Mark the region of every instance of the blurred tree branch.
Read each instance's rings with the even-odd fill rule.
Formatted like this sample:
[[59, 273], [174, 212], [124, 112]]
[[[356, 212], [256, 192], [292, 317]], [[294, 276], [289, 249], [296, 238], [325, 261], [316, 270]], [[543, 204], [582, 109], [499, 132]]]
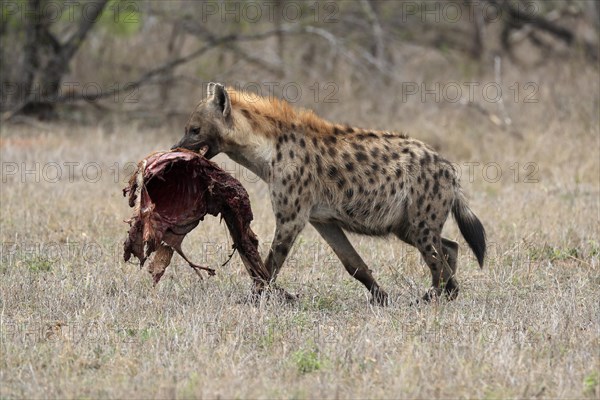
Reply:
[[542, 49], [546, 54], [550, 52], [551, 46], [540, 38], [535, 31], [537, 30], [548, 33], [570, 46], [577, 42], [581, 42], [586, 50], [586, 54], [592, 61], [597, 61], [599, 57], [597, 43], [593, 43], [582, 37], [577, 37], [573, 31], [556, 23], [563, 16], [563, 11], [558, 9], [553, 10], [545, 16], [538, 15], [522, 5], [516, 5], [508, 0], [485, 0], [489, 3], [504, 11], [506, 16], [504, 26], [501, 35], [501, 42], [504, 49], [513, 59], [512, 46], [515, 41], [511, 36], [514, 31], [518, 31], [517, 40], [521, 40], [527, 36], [533, 44]]
[[[237, 45], [236, 41], [233, 40], [222, 43], [223, 47], [233, 52], [243, 59], [250, 63], [258, 66], [269, 72], [278, 76], [283, 75], [283, 68], [281, 62], [277, 65], [270, 63], [262, 58], [254, 56], [241, 47]], [[213, 42], [218, 41], [218, 37], [208, 30], [204, 25], [198, 24], [192, 21], [186, 21], [183, 25], [185, 31], [208, 42]], [[279, 41], [284, 32], [281, 28], [276, 28], [274, 31], [274, 36], [276, 36]]]
[[[203, 46], [188, 54], [166, 62], [154, 68], [148, 70], [136, 79], [126, 85], [98, 93], [76, 93], [70, 92], [62, 95], [37, 99], [35, 103], [38, 106], [61, 104], [81, 100], [93, 102], [103, 98], [112, 97], [118, 94], [138, 88], [155, 82], [155, 78], [171, 73], [174, 69], [203, 55], [210, 50], [219, 46], [224, 46], [244, 55], [247, 59], [265, 66], [265, 62], [244, 53], [236, 43], [263, 40], [274, 36], [287, 35], [299, 35], [308, 34], [317, 36], [326, 40], [335, 52], [343, 54], [348, 60], [357, 65], [361, 64], [359, 58], [346, 48], [338, 38], [330, 32], [324, 29], [312, 26], [304, 26], [295, 28], [286, 28], [270, 30], [261, 33], [244, 35], [234, 34], [217, 37], [205, 30], [203, 37], [207, 43]], [[15, 109], [4, 114], [3, 119], [10, 119], [30, 104], [26, 102]], [[376, 67], [381, 68], [373, 57], [363, 55], [366, 61]], [[272, 66], [268, 68], [277, 68]]]
[[47, 95], [39, 99], [35, 99], [30, 96], [21, 104], [4, 114], [2, 119], [7, 120], [24, 111], [29, 108], [35, 107], [38, 111], [41, 108], [49, 107], [53, 108], [54, 104], [65, 103], [80, 100], [84, 100], [93, 102], [99, 99], [113, 96], [120, 93], [131, 90], [150, 83], [153, 78], [164, 74], [179, 66], [199, 57], [211, 49], [219, 45], [231, 42], [238, 41], [260, 40], [276, 34], [275, 30], [253, 35], [243, 36], [235, 34], [208, 40], [209, 43], [187, 55], [168, 61], [157, 67], [149, 70], [142, 74], [139, 78], [128, 84], [109, 91], [104, 91], [100, 94], [76, 93], [70, 92], [65, 94], [53, 96]]
[[[345, 83], [356, 80], [359, 86], [365, 77], [384, 87], [404, 79], [398, 64], [411, 61], [405, 58], [406, 54], [424, 53], [464, 61], [466, 70], [483, 72], [491, 55], [510, 56], [516, 61], [539, 60], [544, 63], [552, 56], [585, 54], [588, 60], [598, 60], [598, 22], [594, 19], [600, 11], [598, 4], [589, 2], [582, 5], [576, 1], [561, 3], [526, 2], [522, 0], [434, 0], [407, 2], [400, 7], [386, 1], [326, 2], [327, 7], [305, 0], [297, 4], [283, 0], [269, 2], [271, 14], [263, 13], [263, 19], [245, 15], [249, 2], [237, 1], [212, 3], [190, 2], [183, 9], [178, 2], [126, 1], [137, 6], [140, 30], [124, 34], [111, 30], [113, 21], [102, 20], [102, 29], [93, 33], [96, 46], [88, 48], [83, 44], [102, 12], [109, 8], [106, 0], [80, 0], [77, 7], [90, 5], [85, 16], [77, 14], [74, 22], [53, 18], [40, 11], [53, 0], [21, 0], [33, 12], [0, 27], [3, 43], [0, 60], [6, 82], [21, 89], [19, 93], [3, 91], [2, 109], [11, 108], [3, 118], [21, 113], [40, 116], [53, 111], [58, 104], [86, 101], [96, 106], [107, 106], [105, 100], [144, 86], [157, 85], [157, 92], [149, 89], [148, 93], [156, 99], [152, 106], [161, 108], [170, 103], [169, 94], [187, 79], [202, 83], [198, 76], [216, 75], [219, 79], [228, 80], [243, 74], [252, 74], [253, 79], [286, 79], [293, 75], [296, 80], [330, 80], [343, 75]], [[98, 86], [106, 85], [103, 90], [62, 89], [72, 63], [75, 79], [86, 79]], [[89, 56], [101, 63], [96, 71], [80, 71], [90, 66]], [[126, 75], [129, 81], [110, 86], [118, 72]], [[303, 17], [294, 18], [281, 12], [302, 10]], [[210, 52], [218, 55], [217, 60], [202, 60]], [[459, 19], [444, 13], [448, 10], [458, 10]], [[57, 4], [65, 7], [69, 0], [58, 0]], [[194, 65], [178, 69], [195, 61]], [[115, 41], [113, 35], [122, 35]], [[525, 7], [532, 4], [538, 8]]]
[[377, 64], [381, 70], [382, 69], [385, 61], [383, 31], [380, 23], [376, 13], [372, 6], [371, 2], [368, 0], [361, 0], [361, 4], [362, 8], [367, 20], [371, 27], [373, 38], [373, 42], [372, 53], [374, 58], [373, 62]]
[[487, 2], [496, 6], [506, 11], [509, 18], [507, 20], [507, 25], [511, 27], [521, 27], [525, 24], [530, 24], [535, 27], [550, 33], [569, 44], [574, 40], [574, 35], [570, 30], [554, 23], [548, 19], [536, 14], [532, 12], [528, 12], [522, 7], [517, 7], [508, 0], [486, 0]]

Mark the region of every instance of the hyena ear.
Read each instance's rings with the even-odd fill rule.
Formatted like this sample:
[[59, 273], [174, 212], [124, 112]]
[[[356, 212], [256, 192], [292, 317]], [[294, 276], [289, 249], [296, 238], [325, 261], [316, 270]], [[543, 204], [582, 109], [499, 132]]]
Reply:
[[210, 83], [208, 87], [208, 95], [210, 100], [223, 114], [225, 118], [229, 117], [231, 110], [231, 104], [229, 95], [227, 91], [223, 85], [218, 83]]
[[213, 97], [214, 95], [214, 88], [216, 84], [217, 83], [211, 82], [209, 82], [207, 88], [207, 98]]

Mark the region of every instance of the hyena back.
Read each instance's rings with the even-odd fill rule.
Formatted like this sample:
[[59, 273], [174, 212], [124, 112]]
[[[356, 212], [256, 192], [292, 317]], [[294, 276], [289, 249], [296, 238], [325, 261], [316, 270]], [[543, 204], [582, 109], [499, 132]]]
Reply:
[[[276, 224], [275, 234], [266, 262], [274, 281], [296, 238], [308, 222], [312, 224], [336, 254], [350, 275], [363, 283], [372, 294], [372, 301], [379, 304], [387, 304], [387, 295], [374, 279], [370, 270], [348, 240], [344, 231], [374, 236], [394, 235], [419, 250], [432, 275], [432, 287], [423, 298], [427, 300], [444, 292], [452, 300], [459, 293], [456, 277], [458, 244], [441, 236], [443, 225], [451, 211], [462, 234], [482, 267], [486, 248], [485, 229], [468, 206], [460, 188], [456, 172], [452, 165], [424, 143], [398, 133], [368, 130], [327, 122], [309, 111], [293, 109], [287, 102], [236, 91], [211, 82], [208, 87], [208, 96], [193, 111], [186, 126], [184, 136], [174, 148], [180, 147], [203, 152], [208, 159], [222, 152], [252, 171], [268, 183]], [[258, 291], [262, 289], [261, 283], [256, 283]]]

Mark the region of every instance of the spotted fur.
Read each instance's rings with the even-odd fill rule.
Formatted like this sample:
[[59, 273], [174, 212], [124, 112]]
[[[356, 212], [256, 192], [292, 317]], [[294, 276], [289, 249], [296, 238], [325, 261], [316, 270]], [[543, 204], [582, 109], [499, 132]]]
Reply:
[[285, 101], [260, 97], [210, 83], [207, 98], [198, 105], [187, 123], [184, 138], [175, 146], [194, 150], [207, 149], [207, 158], [223, 152], [258, 175], [269, 184], [271, 200], [276, 219], [275, 235], [266, 263], [274, 281], [299, 232], [310, 222], [332, 248], [348, 272], [370, 290], [374, 303], [387, 304], [387, 295], [374, 279], [370, 270], [347, 239], [344, 231], [374, 236], [394, 235], [420, 251], [432, 274], [432, 289], [425, 295], [426, 299], [444, 292], [452, 299], [457, 296], [456, 264], [458, 243], [441, 237], [442, 227], [451, 211], [461, 231], [482, 266], [485, 253], [485, 231], [479, 220], [468, 207], [459, 185], [456, 172], [452, 165], [424, 143], [395, 132], [369, 130], [331, 123], [320, 118], [309, 110], [297, 110]]

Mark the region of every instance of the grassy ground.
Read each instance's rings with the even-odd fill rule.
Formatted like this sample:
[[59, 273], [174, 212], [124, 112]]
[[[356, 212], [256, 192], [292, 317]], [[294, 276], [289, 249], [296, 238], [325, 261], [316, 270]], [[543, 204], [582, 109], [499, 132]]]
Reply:
[[[255, 305], [245, 303], [251, 285], [237, 255], [211, 279], [201, 281], [177, 255], [157, 288], [153, 288], [149, 274], [121, 260], [129, 210], [121, 192], [134, 162], [153, 150], [168, 148], [178, 137], [172, 130], [126, 125], [113, 129], [95, 127], [3, 125], [0, 152], [2, 159], [0, 301], [0, 398], [114, 397], [159, 398], [273, 398], [356, 397], [599, 398], [600, 304], [599, 181], [597, 95], [591, 95], [593, 101], [582, 106], [566, 106], [570, 116], [550, 115], [538, 104], [539, 127], [524, 130], [519, 138], [507, 135], [479, 135], [473, 124], [449, 116], [443, 125], [446, 136], [418, 121], [407, 132], [416, 137], [435, 142], [445, 156], [459, 163], [471, 205], [487, 228], [490, 252], [485, 269], [480, 271], [452, 220], [446, 225], [446, 236], [461, 241], [459, 280], [463, 289], [457, 301], [410, 307], [409, 303], [429, 286], [429, 272], [414, 250], [395, 240], [379, 240], [355, 236], [351, 238], [394, 302], [389, 308], [370, 307], [366, 290], [348, 275], [312, 228], [305, 229], [279, 279], [282, 286], [302, 296], [296, 304], [282, 304], [275, 300]], [[224, 225], [209, 217], [183, 242], [189, 256], [198, 262], [217, 267], [228, 258], [231, 244]], [[253, 227], [261, 239], [262, 253], [266, 253], [274, 222], [265, 185], [221, 155], [217, 161], [241, 180], [250, 192], [255, 215]]]

